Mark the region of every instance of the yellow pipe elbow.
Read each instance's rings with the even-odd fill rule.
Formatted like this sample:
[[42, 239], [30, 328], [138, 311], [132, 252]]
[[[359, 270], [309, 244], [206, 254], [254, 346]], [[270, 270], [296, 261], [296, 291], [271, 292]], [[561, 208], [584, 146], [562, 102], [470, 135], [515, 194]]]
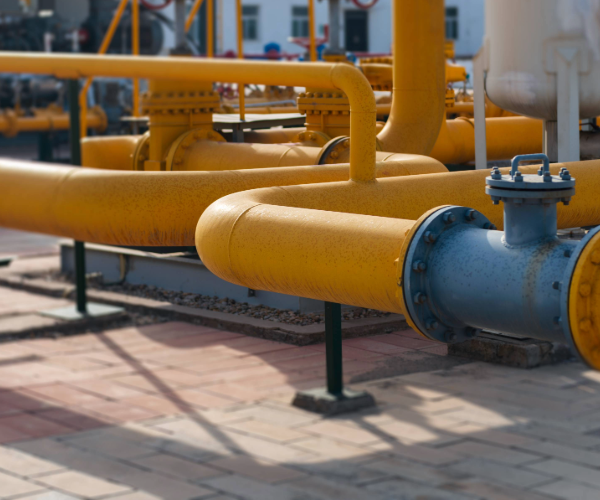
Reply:
[[444, 53], [444, 0], [415, 1], [411, 0], [394, 0], [393, 5], [393, 28], [394, 86], [391, 114], [385, 127], [378, 135], [383, 150], [401, 153], [429, 154], [434, 145], [445, 115], [445, 85], [446, 77]]
[[120, 135], [112, 136], [87, 137], [81, 140], [82, 166], [101, 169], [120, 170], [134, 170], [133, 160], [133, 156], [138, 145], [143, 136], [135, 135]]

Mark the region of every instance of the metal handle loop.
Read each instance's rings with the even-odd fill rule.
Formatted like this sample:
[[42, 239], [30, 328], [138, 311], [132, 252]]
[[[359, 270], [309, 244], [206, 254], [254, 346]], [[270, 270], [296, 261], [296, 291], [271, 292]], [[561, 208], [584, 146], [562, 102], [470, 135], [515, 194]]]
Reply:
[[518, 169], [520, 162], [525, 161], [542, 160], [543, 164], [542, 169], [537, 173], [540, 175], [550, 171], [549, 163], [549, 159], [546, 154], [540, 153], [536, 154], [518, 155], [511, 160], [511, 170], [510, 174], [513, 178]]

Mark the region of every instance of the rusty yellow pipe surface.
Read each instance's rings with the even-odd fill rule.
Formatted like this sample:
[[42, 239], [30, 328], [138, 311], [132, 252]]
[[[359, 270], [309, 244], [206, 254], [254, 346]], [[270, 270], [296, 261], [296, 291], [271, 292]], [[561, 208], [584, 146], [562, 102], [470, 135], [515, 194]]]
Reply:
[[107, 56], [91, 56], [71, 54], [45, 54], [10, 52], [1, 52], [0, 65], [5, 72], [52, 74], [60, 78], [76, 78], [92, 76], [114, 76], [163, 80], [206, 81], [236, 82], [241, 80], [258, 84], [334, 88], [342, 90], [350, 100], [351, 120], [350, 128], [352, 139], [350, 158], [350, 177], [358, 181], [369, 181], [375, 177], [376, 119], [376, 108], [374, 96], [368, 81], [358, 69], [348, 64], [277, 62], [205, 59], [155, 57]]
[[[220, 199], [203, 212], [196, 233], [196, 245], [201, 259], [211, 272], [228, 281], [254, 289], [270, 291], [405, 314], [403, 302], [396, 297], [398, 287], [396, 270], [405, 236], [416, 220], [428, 211], [440, 205], [462, 205], [480, 210], [498, 226], [502, 224], [502, 207], [493, 205], [485, 191], [485, 178], [490, 173], [486, 170], [387, 178], [368, 183], [342, 182], [268, 188], [233, 194]], [[578, 181], [578, 193], [569, 207], [559, 206], [559, 228], [600, 224], [600, 205], [596, 202], [600, 181], [600, 161], [564, 164], [553, 164], [550, 169], [555, 176], [561, 167], [566, 166]], [[538, 166], [521, 167], [522, 173], [536, 173]]]
[[[39, 163], [0, 159], [0, 182], [2, 189], [0, 200], [0, 226], [67, 237], [82, 241], [121, 245], [152, 246], [193, 246], [195, 229], [199, 216], [211, 203], [231, 193], [263, 187], [340, 181], [348, 178], [349, 164], [300, 167], [288, 167], [206, 172], [125, 172], [51, 165]], [[399, 155], [392, 161], [377, 164], [377, 176], [397, 176], [447, 171], [442, 164], [429, 158], [411, 155]]]
[[394, 59], [392, 111], [385, 128], [377, 135], [383, 150], [402, 153], [429, 154], [436, 141], [445, 113], [444, 0], [393, 0], [393, 55]]

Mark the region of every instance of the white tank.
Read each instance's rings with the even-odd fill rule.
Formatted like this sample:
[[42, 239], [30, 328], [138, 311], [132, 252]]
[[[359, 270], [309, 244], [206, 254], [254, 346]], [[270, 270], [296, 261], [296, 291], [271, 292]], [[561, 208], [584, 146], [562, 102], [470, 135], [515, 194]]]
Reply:
[[494, 104], [513, 112], [536, 118], [551, 120], [557, 120], [557, 81], [555, 52], [558, 47], [568, 47], [578, 49], [577, 69], [579, 78], [579, 104], [580, 118], [590, 118], [600, 115], [600, 0], [486, 0], [486, 33], [484, 45], [487, 74], [486, 83], [487, 94]]

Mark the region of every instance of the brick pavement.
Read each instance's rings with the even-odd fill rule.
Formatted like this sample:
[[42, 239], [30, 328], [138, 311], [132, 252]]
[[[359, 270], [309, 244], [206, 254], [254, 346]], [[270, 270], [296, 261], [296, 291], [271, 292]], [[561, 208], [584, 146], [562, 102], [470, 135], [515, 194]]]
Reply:
[[[443, 370], [414, 372], [352, 385], [373, 392], [379, 404], [377, 409], [328, 419], [289, 407], [294, 391], [324, 384], [324, 355], [322, 346], [297, 347], [184, 323], [173, 322], [56, 339], [32, 339], [0, 344], [0, 498], [37, 500], [102, 499], [136, 500], [153, 499], [238, 499], [251, 500], [386, 499], [532, 499], [600, 499], [600, 376], [575, 363], [526, 371], [478, 363], [459, 364]], [[409, 330], [344, 342], [346, 379], [368, 379], [378, 365], [399, 365], [420, 355], [445, 359], [444, 351]], [[20, 307], [21, 292], [0, 290], [0, 308]], [[29, 294], [30, 308], [40, 307], [47, 298]]]

